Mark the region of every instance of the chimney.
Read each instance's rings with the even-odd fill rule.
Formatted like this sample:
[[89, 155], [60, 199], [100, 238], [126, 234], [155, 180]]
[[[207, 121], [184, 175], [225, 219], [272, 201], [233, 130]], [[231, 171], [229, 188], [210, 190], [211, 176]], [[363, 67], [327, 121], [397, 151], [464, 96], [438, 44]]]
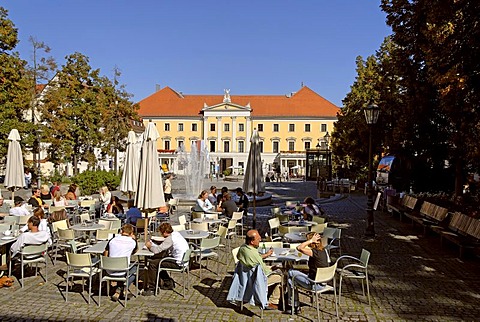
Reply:
[[159, 84], [155, 84], [155, 92], [159, 92], [157, 91], [161, 90], [161, 85]]

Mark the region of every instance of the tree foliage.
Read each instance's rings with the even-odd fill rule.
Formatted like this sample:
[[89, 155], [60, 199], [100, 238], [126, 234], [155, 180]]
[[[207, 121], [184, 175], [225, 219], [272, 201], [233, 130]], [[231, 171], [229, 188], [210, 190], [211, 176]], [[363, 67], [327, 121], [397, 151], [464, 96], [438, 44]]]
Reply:
[[[480, 170], [478, 141], [480, 134], [479, 94], [480, 74], [480, 24], [478, 20], [480, 9], [479, 1], [382, 0], [381, 9], [387, 13], [387, 24], [392, 27], [393, 34], [388, 37], [376, 53], [365, 60], [357, 57], [357, 77], [345, 99], [333, 137], [334, 153], [341, 159], [347, 156], [364, 166], [367, 162], [368, 137], [367, 128], [360, 109], [373, 102], [381, 107], [380, 119], [374, 129], [374, 145], [377, 157], [383, 153], [394, 154], [405, 163], [407, 170], [411, 169], [411, 183], [415, 190], [455, 190], [459, 195], [466, 171]], [[453, 186], [453, 177], [457, 180]]]
[[32, 124], [25, 122], [25, 111], [30, 107], [28, 80], [26, 69], [26, 61], [22, 60], [17, 53], [13, 51], [18, 41], [16, 28], [12, 21], [8, 19], [8, 11], [1, 7], [0, 8], [0, 107], [0, 162], [4, 163], [7, 152], [8, 144], [8, 135], [11, 129], [15, 128], [19, 131], [22, 138], [21, 142], [23, 149], [32, 142], [32, 138], [24, 134], [31, 132]]

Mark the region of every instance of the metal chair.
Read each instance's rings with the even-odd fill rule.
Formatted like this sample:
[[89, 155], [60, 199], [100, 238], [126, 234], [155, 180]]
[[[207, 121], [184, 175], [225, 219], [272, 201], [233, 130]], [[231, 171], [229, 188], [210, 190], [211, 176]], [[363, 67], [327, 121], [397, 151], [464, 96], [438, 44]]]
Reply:
[[25, 287], [24, 286], [24, 265], [35, 264], [35, 275], [37, 277], [38, 263], [45, 263], [45, 282], [49, 281], [48, 280], [47, 267], [47, 258], [48, 242], [44, 242], [44, 243], [36, 245], [24, 245], [18, 254], [20, 256], [19, 258], [16, 256], [11, 258], [9, 265], [9, 277], [12, 273], [12, 262], [17, 259], [20, 261], [21, 269], [21, 288]]
[[[337, 261], [332, 266], [324, 268], [317, 268], [315, 280], [308, 279], [313, 286], [307, 289], [295, 284], [295, 279], [292, 279], [292, 292], [291, 303], [294, 303], [294, 298], [295, 289], [303, 291], [307, 293], [310, 293], [314, 301], [312, 302], [316, 305], [318, 322], [319, 320], [320, 322], [319, 295], [320, 294], [333, 290], [334, 292], [334, 296], [336, 315], [338, 320], [338, 305], [336, 289], [336, 282], [335, 275], [337, 267]], [[320, 288], [321, 284], [331, 282], [329, 281], [333, 281], [333, 286], [326, 285]], [[292, 310], [291, 314], [293, 319], [294, 314], [294, 310]], [[312, 296], [315, 295], [315, 297]]]
[[332, 249], [339, 249], [340, 254], [341, 256], [341, 229], [339, 228], [330, 228], [328, 227], [324, 229], [324, 238], [327, 237], [330, 241], [325, 248], [326, 248], [329, 254], [330, 254]]
[[360, 279], [362, 282], [362, 292], [365, 297], [364, 280], [366, 284], [368, 302], [371, 306], [370, 294], [369, 290], [368, 269], [368, 263], [370, 255], [370, 252], [364, 249], [363, 248], [359, 259], [353, 256], [345, 255], [338, 258], [337, 262], [340, 262], [342, 260], [348, 260], [353, 263], [348, 264], [342, 267], [337, 269], [337, 274], [338, 272], [340, 276], [339, 289], [339, 303], [341, 298], [342, 282], [343, 278]]
[[322, 234], [327, 226], [328, 224], [326, 223], [322, 223], [324, 224], [318, 224], [311, 227], [311, 232], [316, 232], [320, 234]]
[[[199, 246], [193, 244], [194, 250], [193, 248], [193, 253], [196, 259], [200, 266], [200, 281], [202, 278], [202, 267], [201, 263], [202, 259], [207, 258], [207, 267], [208, 265], [208, 259], [213, 257], [217, 257], [217, 261], [219, 257], [218, 253], [214, 252], [214, 249], [218, 248], [220, 241], [220, 237], [217, 237], [211, 238], [206, 238], [202, 239]], [[218, 272], [219, 261], [217, 267], [217, 276]]]
[[280, 226], [280, 222], [279, 218], [275, 217], [268, 220], [269, 225], [270, 229], [270, 235], [272, 239], [272, 241], [276, 241], [274, 240], [279, 239], [281, 240], [282, 237], [279, 234], [278, 230]]
[[108, 220], [104, 220], [100, 219], [97, 223], [104, 226], [103, 230], [104, 229], [108, 230], [112, 228], [111, 227], [113, 221]]
[[89, 305], [91, 301], [91, 294], [92, 280], [93, 276], [100, 272], [100, 269], [94, 266], [98, 263], [98, 260], [94, 262], [92, 260], [91, 254], [88, 253], [84, 254], [76, 254], [68, 252], [66, 253], [67, 261], [67, 277], [66, 296], [65, 298], [68, 303], [69, 283], [69, 279], [72, 278], [73, 283], [73, 277], [82, 277], [82, 291], [84, 291], [84, 279], [87, 278], [89, 279], [88, 300]]
[[179, 268], [171, 268], [161, 267], [162, 262], [166, 260], [176, 260], [172, 257], [167, 257], [162, 259], [159, 263], [157, 274], [156, 284], [155, 291], [155, 296], [157, 296], [159, 287], [159, 282], [160, 272], [162, 271], [173, 272], [186, 273], [188, 278], [184, 279], [183, 286], [183, 296], [185, 299], [185, 292], [187, 287], [188, 289], [189, 275], [189, 271], [190, 273], [189, 267], [190, 259], [192, 251], [193, 250], [189, 249], [184, 253], [182, 260], [182, 262]]
[[241, 231], [241, 235], [243, 238], [243, 212], [233, 212], [232, 216], [232, 220], [236, 220], [237, 221], [236, 224], [237, 227], [240, 227]]
[[[128, 281], [131, 276], [135, 275], [136, 280], [136, 284], [137, 296], [138, 294], [138, 262], [134, 262], [129, 264], [129, 257], [111, 257], [101, 256], [100, 261], [100, 278], [99, 295], [98, 306], [100, 306], [101, 298], [102, 282], [105, 281], [107, 282], [107, 294], [110, 294], [110, 281], [123, 281], [125, 286], [125, 302], [124, 307], [128, 306], [127, 305], [128, 294], [129, 288]], [[103, 277], [103, 271], [106, 271], [106, 275]], [[132, 291], [131, 293], [136, 297], [136, 295]], [[114, 273], [122, 273], [118, 275]], [[132, 269], [137, 266], [135, 270]]]

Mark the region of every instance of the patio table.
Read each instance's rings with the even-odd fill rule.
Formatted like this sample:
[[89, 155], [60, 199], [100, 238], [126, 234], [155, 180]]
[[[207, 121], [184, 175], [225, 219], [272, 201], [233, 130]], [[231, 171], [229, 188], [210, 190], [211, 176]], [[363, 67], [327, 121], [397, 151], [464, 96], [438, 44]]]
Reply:
[[297, 243], [300, 242], [304, 242], [307, 240], [306, 237], [307, 232], [292, 232], [290, 233], [286, 233], [284, 236], [285, 239], [291, 242]]
[[101, 224], [91, 223], [93, 224], [78, 224], [71, 226], [71, 230], [72, 229], [75, 231], [82, 231], [87, 232], [87, 244], [90, 244], [91, 240], [91, 232], [94, 231], [101, 229], [105, 229], [105, 226]]
[[185, 239], [192, 240], [197, 240], [205, 238], [209, 236], [209, 232], [196, 230], [184, 230], [179, 232]]

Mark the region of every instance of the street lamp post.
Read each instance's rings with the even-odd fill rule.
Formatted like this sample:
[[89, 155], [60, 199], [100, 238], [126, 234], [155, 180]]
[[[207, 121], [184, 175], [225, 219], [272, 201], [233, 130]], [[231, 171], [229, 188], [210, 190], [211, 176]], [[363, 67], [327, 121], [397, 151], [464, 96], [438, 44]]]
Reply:
[[367, 196], [367, 223], [365, 233], [366, 236], [371, 237], [375, 236], [374, 222], [373, 203], [373, 188], [372, 184], [373, 178], [373, 170], [372, 137], [372, 128], [377, 122], [380, 111], [379, 107], [377, 105], [371, 104], [364, 109], [364, 111], [366, 122], [369, 128], [369, 142], [368, 165], [368, 173]]
[[320, 156], [320, 140], [319, 138], [316, 147], [316, 155], [315, 153], [316, 160], [315, 165], [316, 163], [316, 174], [317, 190], [321, 191], [320, 190], [321, 188], [319, 180]]
[[331, 137], [328, 130], [324, 136], [324, 140], [326, 144], [326, 160], [325, 162], [327, 170], [327, 176], [326, 180], [331, 180], [330, 175], [330, 159], [329, 146], [329, 142]]

